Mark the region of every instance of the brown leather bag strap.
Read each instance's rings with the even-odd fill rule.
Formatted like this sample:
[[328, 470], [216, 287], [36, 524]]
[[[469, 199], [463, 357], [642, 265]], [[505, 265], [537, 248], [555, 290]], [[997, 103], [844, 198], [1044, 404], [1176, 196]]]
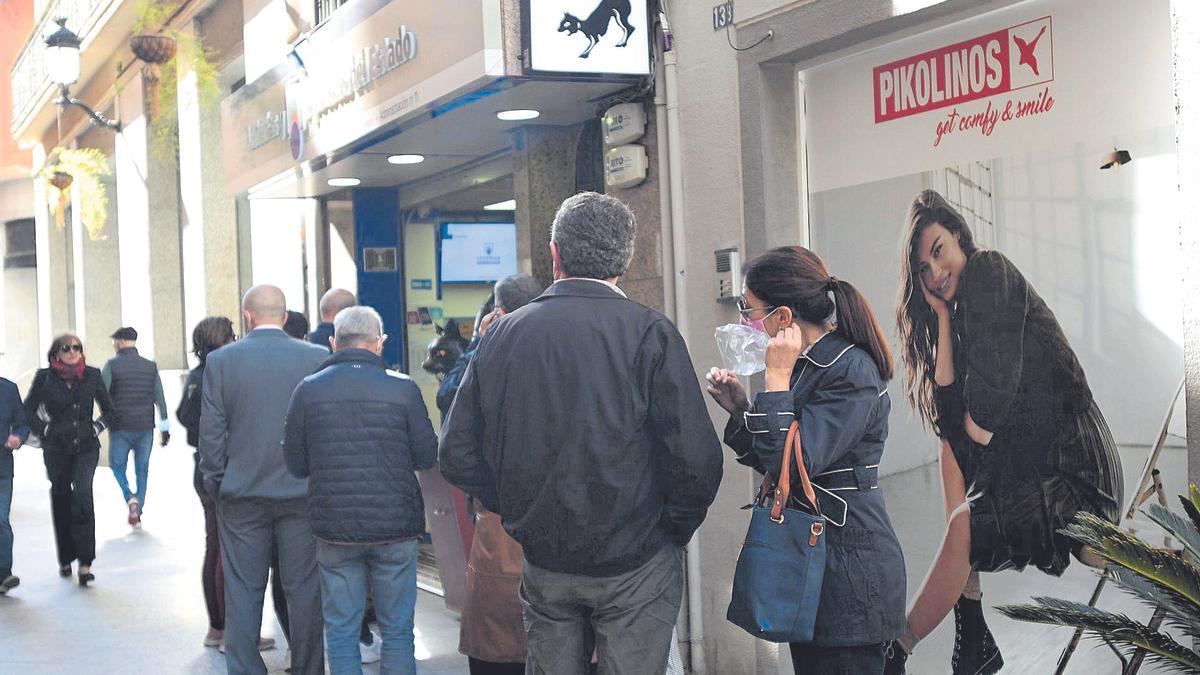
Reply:
[[775, 491], [771, 512], [771, 518], [777, 522], [781, 522], [782, 516], [782, 510], [788, 502], [791, 490], [790, 477], [790, 471], [793, 449], [795, 453], [796, 463], [803, 492], [817, 515], [821, 514], [820, 507], [803, 461], [803, 452], [798, 420], [793, 422], [789, 428], [784, 450], [780, 478]]

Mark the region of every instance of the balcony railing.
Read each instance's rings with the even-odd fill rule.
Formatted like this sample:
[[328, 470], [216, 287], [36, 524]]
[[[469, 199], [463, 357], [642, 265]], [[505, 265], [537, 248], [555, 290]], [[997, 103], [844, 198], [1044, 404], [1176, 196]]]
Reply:
[[11, 72], [12, 94], [12, 126], [16, 130], [33, 111], [34, 107], [42, 98], [50, 85], [46, 70], [44, 36], [53, 29], [55, 17], [67, 17], [67, 26], [83, 39], [85, 49], [104, 10], [117, 0], [56, 0], [50, 3], [40, 18], [23, 50], [16, 60]]
[[319, 24], [324, 21], [338, 8], [351, 0], [315, 0], [315, 13], [316, 23]]

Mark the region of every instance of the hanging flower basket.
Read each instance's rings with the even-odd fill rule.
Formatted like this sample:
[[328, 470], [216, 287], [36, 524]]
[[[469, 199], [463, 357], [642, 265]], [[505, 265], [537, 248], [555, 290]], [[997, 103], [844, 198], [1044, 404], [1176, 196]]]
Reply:
[[73, 182], [73, 178], [71, 174], [61, 171], [54, 171], [49, 179], [51, 185], [60, 191], [64, 191], [68, 189]]
[[161, 66], [174, 58], [178, 48], [178, 44], [175, 38], [169, 35], [153, 34], [141, 34], [130, 37], [130, 47], [135, 55], [146, 63], [142, 73], [147, 94], [146, 101], [151, 118], [157, 118], [159, 114], [159, 89], [158, 85], [161, 78]]
[[148, 64], [157, 65], [164, 64], [175, 56], [179, 45], [173, 36], [158, 34], [140, 34], [130, 37], [130, 46], [135, 56]]

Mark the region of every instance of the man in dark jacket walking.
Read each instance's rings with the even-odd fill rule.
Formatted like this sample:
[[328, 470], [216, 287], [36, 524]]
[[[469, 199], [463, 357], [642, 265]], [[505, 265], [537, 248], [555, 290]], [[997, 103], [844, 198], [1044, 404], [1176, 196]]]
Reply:
[[591, 658], [590, 636], [595, 635], [601, 673], [659, 675], [665, 671], [673, 625], [682, 595], [681, 550], [701, 523], [717, 491], [722, 472], [721, 452], [682, 336], [663, 315], [629, 300], [615, 284], [631, 262], [635, 228], [633, 214], [618, 199], [586, 192], [565, 201], [555, 217], [550, 244], [556, 281], [545, 294], [490, 328], [464, 378], [446, 424], [440, 450], [440, 468], [447, 479], [500, 515], [507, 531], [524, 547], [525, 563], [521, 591], [528, 640], [527, 673], [534, 675], [583, 675]]
[[[159, 410], [158, 427], [161, 445], [165, 446], [170, 439], [167, 407], [156, 363], [141, 356], [136, 347], [138, 333], [133, 327], [122, 327], [111, 335], [116, 356], [105, 364], [101, 374], [117, 411], [119, 422], [110, 428], [109, 464], [128, 506], [128, 521], [131, 526], [139, 527], [146, 498], [149, 466], [155, 425], [154, 408]], [[131, 490], [127, 478], [127, 464], [130, 451], [134, 454], [135, 472], [137, 484], [136, 491]]]
[[21, 583], [20, 579], [12, 574], [13, 556], [13, 533], [10, 522], [10, 511], [13, 488], [14, 470], [13, 451], [22, 446], [28, 437], [29, 429], [26, 424], [23, 404], [16, 384], [0, 376], [0, 594], [4, 594]]
[[309, 481], [308, 514], [316, 537], [329, 663], [333, 673], [361, 673], [359, 631], [369, 578], [375, 594], [375, 607], [382, 627], [382, 673], [416, 674], [413, 627], [416, 596], [416, 568], [419, 540], [425, 530], [423, 498], [414, 471], [432, 468], [437, 459], [437, 439], [419, 388], [406, 376], [388, 370], [380, 355], [385, 339], [379, 314], [367, 306], [343, 309], [335, 318], [334, 355], [299, 385], [292, 396], [285, 429], [284, 450], [289, 472]]

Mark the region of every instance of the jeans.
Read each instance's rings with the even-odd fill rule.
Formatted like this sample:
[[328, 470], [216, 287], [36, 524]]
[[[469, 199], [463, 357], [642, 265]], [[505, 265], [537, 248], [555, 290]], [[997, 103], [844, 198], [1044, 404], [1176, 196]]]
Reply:
[[13, 476], [0, 477], [0, 581], [11, 574], [13, 561], [13, 533], [10, 522], [10, 511], [13, 489]]
[[400, 542], [385, 544], [333, 544], [317, 540], [317, 559], [320, 571], [323, 610], [328, 661], [332, 675], [362, 674], [359, 636], [369, 578], [375, 596], [375, 609], [381, 625], [382, 645], [381, 675], [416, 675], [414, 650], [414, 616], [417, 590], [416, 575], [419, 539], [411, 539]]
[[[153, 446], [153, 429], [140, 432], [116, 431], [110, 432], [110, 466], [127, 503], [131, 497], [136, 496], [139, 504], [144, 507], [151, 451]], [[126, 477], [128, 457], [131, 450], [134, 454], [135, 471], [137, 484], [136, 494], [131, 491]]]
[[591, 669], [591, 657], [595, 646], [599, 675], [660, 675], [667, 670], [673, 632], [682, 597], [683, 582], [682, 549], [668, 543], [650, 560], [634, 570], [612, 577], [590, 577], [553, 572], [539, 568], [525, 560], [519, 595], [523, 605], [528, 644], [526, 675], [586, 675]]
[[794, 673], [798, 675], [861, 675], [867, 673], [883, 673], [885, 662], [886, 642], [859, 646], [849, 646], [827, 647], [793, 643], [789, 645], [792, 657]]

